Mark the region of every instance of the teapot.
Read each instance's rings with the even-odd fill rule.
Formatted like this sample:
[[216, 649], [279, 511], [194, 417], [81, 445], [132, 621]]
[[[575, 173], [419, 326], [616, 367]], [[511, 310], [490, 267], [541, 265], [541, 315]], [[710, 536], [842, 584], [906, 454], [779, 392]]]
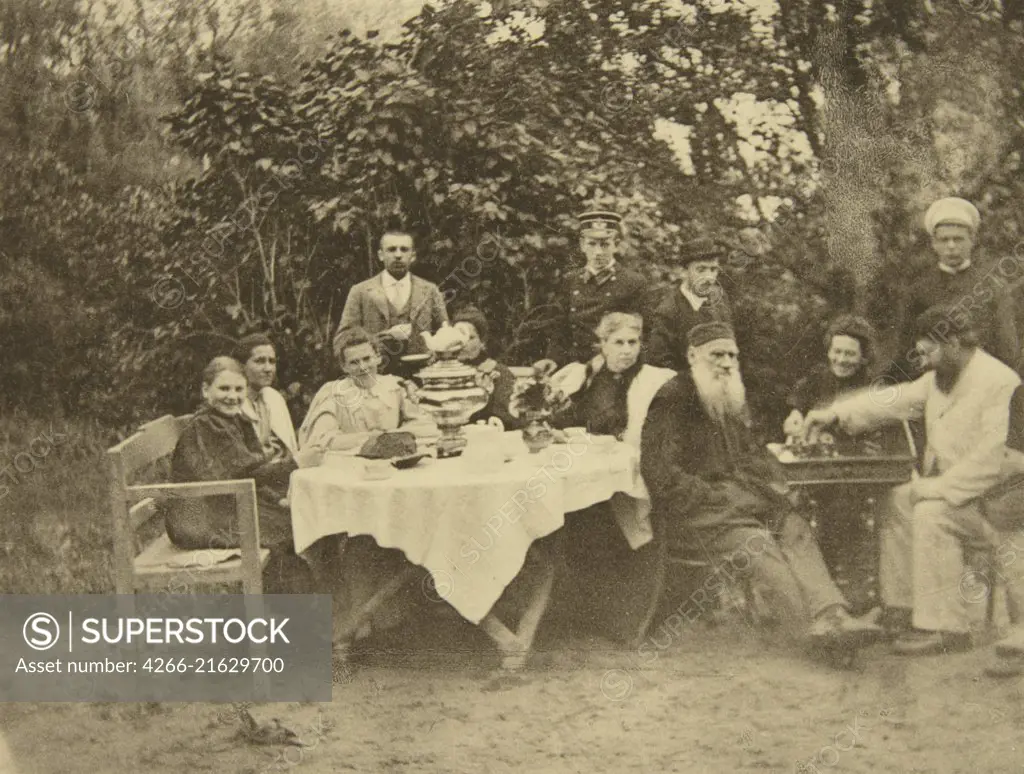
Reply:
[[461, 349], [468, 341], [462, 331], [445, 322], [434, 335], [424, 330], [421, 334], [426, 345], [433, 353], [454, 353]]

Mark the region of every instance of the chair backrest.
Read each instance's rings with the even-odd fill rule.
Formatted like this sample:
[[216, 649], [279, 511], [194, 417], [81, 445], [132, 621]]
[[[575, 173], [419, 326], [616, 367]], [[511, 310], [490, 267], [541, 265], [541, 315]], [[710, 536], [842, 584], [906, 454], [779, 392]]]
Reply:
[[171, 455], [190, 416], [177, 417], [165, 415], [142, 426], [135, 434], [108, 450], [111, 513], [113, 520], [115, 581], [119, 589], [132, 588], [132, 569], [136, 551], [135, 534], [137, 529], [161, 513], [153, 498], [145, 498], [131, 504], [128, 490], [138, 473]]
[[137, 432], [108, 451], [109, 457], [120, 459], [120, 470], [127, 479], [133, 478], [139, 471], [168, 456], [172, 453], [178, 441], [185, 423], [189, 417], [177, 418], [171, 415], [165, 415], [142, 426]]

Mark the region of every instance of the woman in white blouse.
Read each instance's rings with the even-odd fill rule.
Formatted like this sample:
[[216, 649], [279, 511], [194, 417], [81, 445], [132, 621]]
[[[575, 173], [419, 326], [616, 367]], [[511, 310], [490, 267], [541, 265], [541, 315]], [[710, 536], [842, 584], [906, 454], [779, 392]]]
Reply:
[[241, 339], [232, 356], [243, 366], [248, 383], [247, 397], [242, 406], [241, 414], [252, 422], [265, 454], [270, 458], [283, 458], [289, 452], [293, 457], [298, 448], [294, 426], [284, 397], [273, 387], [277, 374], [277, 363], [276, 350], [272, 341], [264, 334], [251, 334]]
[[377, 374], [382, 359], [374, 339], [363, 328], [350, 328], [335, 339], [335, 351], [347, 378], [326, 383], [316, 394], [298, 434], [300, 448], [315, 447], [341, 450], [361, 447], [369, 438], [383, 431], [395, 430], [403, 424], [419, 418], [418, 409], [411, 399], [404, 382], [396, 376]]

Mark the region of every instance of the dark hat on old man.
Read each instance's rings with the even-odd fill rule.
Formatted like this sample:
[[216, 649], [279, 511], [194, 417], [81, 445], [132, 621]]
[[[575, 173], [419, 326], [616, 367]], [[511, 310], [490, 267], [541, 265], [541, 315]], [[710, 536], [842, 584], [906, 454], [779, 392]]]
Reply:
[[732, 327], [729, 324], [721, 322], [709, 322], [697, 325], [690, 329], [687, 336], [688, 343], [690, 347], [699, 347], [710, 342], [723, 339], [735, 341], [735, 334]]
[[705, 237], [701, 237], [690, 241], [683, 245], [683, 250], [672, 259], [674, 263], [685, 266], [697, 261], [725, 260], [728, 256], [728, 251], [725, 245], [717, 240]]

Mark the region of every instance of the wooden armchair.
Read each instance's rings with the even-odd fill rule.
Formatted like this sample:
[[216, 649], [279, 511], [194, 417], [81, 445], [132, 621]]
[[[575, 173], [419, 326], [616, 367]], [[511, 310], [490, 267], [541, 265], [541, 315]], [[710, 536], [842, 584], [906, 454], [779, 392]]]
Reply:
[[[140, 474], [171, 455], [189, 416], [178, 417], [167, 415], [143, 425], [137, 433], [107, 451], [110, 466], [111, 508], [113, 518], [115, 590], [119, 594], [133, 594], [139, 589], [153, 591], [175, 585], [183, 588], [194, 583], [213, 584], [241, 582], [244, 594], [262, 594], [262, 571], [270, 555], [269, 549], [260, 548], [255, 482], [251, 479], [228, 481], [185, 483], [139, 484], [133, 483]], [[137, 533], [140, 528], [161, 515], [157, 500], [179, 498], [201, 498], [229, 494], [235, 498], [241, 557], [215, 563], [213, 551], [185, 550], [175, 547], [165, 532], [137, 552]], [[205, 552], [208, 561], [202, 561]]]

